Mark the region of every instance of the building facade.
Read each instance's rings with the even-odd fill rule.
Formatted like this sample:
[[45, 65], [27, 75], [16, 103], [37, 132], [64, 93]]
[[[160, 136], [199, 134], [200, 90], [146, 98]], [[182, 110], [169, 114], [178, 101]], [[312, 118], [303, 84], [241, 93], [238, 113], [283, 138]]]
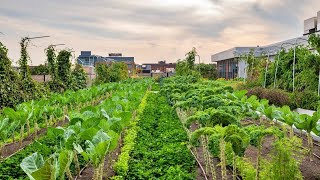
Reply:
[[160, 72], [175, 72], [176, 64], [177, 63], [166, 63], [166, 61], [158, 61], [158, 63], [146, 63], [141, 65], [141, 70], [143, 73]]
[[245, 63], [245, 59], [249, 54], [252, 51], [256, 57], [261, 56], [266, 56], [270, 61], [274, 61], [277, 57], [276, 58], [277, 53], [281, 50], [288, 50], [295, 47], [299, 45], [308, 45], [308, 41], [309, 35], [315, 33], [320, 35], [320, 10], [317, 14], [317, 17], [313, 17], [308, 19], [304, 21], [304, 35], [302, 36], [287, 40], [268, 45], [264, 46], [240, 47], [235, 47], [215, 54], [211, 55], [211, 61], [217, 63], [218, 77], [227, 79], [242, 78], [247, 78], [247, 73], [246, 75], [248, 64]]
[[135, 67], [134, 57], [126, 57], [122, 56], [122, 53], [109, 53], [108, 56], [105, 57], [97, 55], [94, 55], [90, 52], [92, 51], [81, 51], [81, 54], [79, 55], [77, 60], [79, 64], [83, 65], [84, 66], [89, 66], [96, 67], [94, 66], [98, 63], [107, 63], [109, 64], [113, 62], [123, 62], [128, 65], [128, 70], [132, 71], [136, 68]]

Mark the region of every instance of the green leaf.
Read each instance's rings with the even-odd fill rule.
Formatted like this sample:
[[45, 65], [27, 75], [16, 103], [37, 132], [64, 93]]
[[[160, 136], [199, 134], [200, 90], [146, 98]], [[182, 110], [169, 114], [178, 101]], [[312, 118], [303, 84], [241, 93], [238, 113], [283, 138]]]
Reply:
[[93, 137], [97, 134], [98, 130], [96, 128], [92, 127], [92, 128], [87, 129], [79, 134], [80, 139], [83, 141], [88, 140], [92, 140]]
[[110, 118], [110, 117], [106, 111], [102, 108], [101, 111], [102, 115], [109, 120]]
[[44, 161], [42, 155], [41, 155], [36, 152], [29, 156], [23, 159], [20, 165], [20, 166], [24, 172], [28, 175], [31, 180], [36, 180], [31, 174], [39, 169], [44, 165]]
[[44, 165], [39, 169], [31, 174], [31, 175], [34, 179], [35, 180], [54, 180], [56, 179], [54, 174], [54, 170], [53, 166], [48, 162], [50, 161], [46, 161]]
[[95, 145], [99, 144], [101, 142], [107, 141], [111, 140], [111, 137], [101, 129], [101, 130], [98, 131], [96, 135], [92, 138], [92, 143]]
[[58, 137], [62, 137], [64, 134], [64, 129], [60, 128], [56, 128], [48, 127], [47, 136], [48, 138], [56, 140]]
[[59, 176], [62, 180], [64, 177], [64, 175], [67, 169], [69, 169], [71, 163], [73, 158], [73, 151], [69, 150], [63, 150], [59, 155], [59, 160], [58, 158], [59, 164]]
[[93, 127], [97, 127], [101, 119], [97, 117], [92, 117], [94, 118], [90, 118], [86, 120], [82, 123], [82, 127], [85, 129], [87, 129]]
[[83, 119], [81, 118], [72, 118], [69, 124], [72, 125], [74, 125], [78, 122], [83, 122]]

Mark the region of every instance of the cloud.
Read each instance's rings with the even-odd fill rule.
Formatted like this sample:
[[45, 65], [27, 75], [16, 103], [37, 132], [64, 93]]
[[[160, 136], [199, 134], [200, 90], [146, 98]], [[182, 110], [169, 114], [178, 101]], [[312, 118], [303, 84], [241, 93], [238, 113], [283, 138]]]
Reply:
[[0, 36], [0, 40], [8, 46], [10, 57], [16, 61], [19, 57], [19, 39], [24, 36], [50, 35], [51, 38], [33, 41], [34, 46], [30, 47], [29, 51], [33, 64], [43, 63], [45, 59], [44, 48], [50, 44], [63, 43], [75, 50], [78, 55], [81, 50], [90, 50], [99, 55], [105, 55], [109, 52], [121, 52], [125, 55], [135, 56], [137, 62], [156, 62], [161, 59], [173, 62], [185, 55], [192, 47], [196, 47], [203, 60], [209, 63], [211, 54], [237, 46], [254, 46], [267, 44], [301, 35], [303, 26], [303, 19], [316, 15], [318, 0], [307, 0], [302, 2], [298, 0], [285, 0], [281, 1], [271, 0], [174, 0], [167, 1], [159, 0], [138, 0], [134, 1], [122, 0], [93, 0], [89, 1], [81, 0], [71, 0], [67, 1], [61, 0], [50, 1], [46, 0], [32, 0], [15, 2], [11, 0], [3, 0], [0, 9], [0, 31], [5, 33], [5, 36]]

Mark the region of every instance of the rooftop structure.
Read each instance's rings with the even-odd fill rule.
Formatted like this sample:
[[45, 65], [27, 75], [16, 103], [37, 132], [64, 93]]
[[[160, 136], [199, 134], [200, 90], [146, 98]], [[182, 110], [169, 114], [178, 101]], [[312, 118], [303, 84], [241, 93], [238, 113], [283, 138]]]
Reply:
[[131, 68], [132, 64], [134, 64], [134, 57], [124, 57], [123, 58], [122, 53], [109, 53], [107, 57], [96, 55], [94, 55], [90, 52], [92, 51], [81, 51], [81, 53], [78, 57], [78, 63], [84, 66], [94, 66], [97, 64], [95, 63], [104, 62], [124, 62], [129, 65], [130, 63], [130, 67], [127, 68]]
[[211, 55], [211, 61], [217, 63], [218, 77], [223, 78], [230, 79], [239, 77], [244, 78], [246, 77], [246, 64], [243, 60], [250, 52], [252, 50], [256, 56], [265, 55], [269, 57], [269, 60], [273, 61], [276, 55], [281, 48], [287, 50], [294, 47], [298, 45], [308, 45], [308, 38], [310, 34], [315, 33], [320, 34], [319, 29], [320, 31], [320, 10], [317, 14], [317, 17], [313, 17], [308, 19], [304, 21], [304, 35], [299, 37], [279, 42], [264, 46], [240, 47], [236, 47]]

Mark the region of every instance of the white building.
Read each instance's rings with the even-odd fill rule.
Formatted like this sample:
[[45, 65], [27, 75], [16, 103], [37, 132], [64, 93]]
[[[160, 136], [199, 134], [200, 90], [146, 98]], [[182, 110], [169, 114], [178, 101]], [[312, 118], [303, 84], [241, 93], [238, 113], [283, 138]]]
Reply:
[[235, 47], [215, 54], [211, 56], [211, 61], [217, 63], [218, 77], [221, 78], [231, 79], [239, 77], [244, 78], [246, 77], [246, 69], [247, 65], [243, 60], [250, 51], [253, 50], [256, 56], [260, 56], [261, 54], [265, 54], [272, 61], [274, 61], [276, 55], [280, 49], [285, 49], [287, 50], [297, 45], [308, 45], [308, 36], [313, 33], [320, 33], [320, 10], [317, 14], [317, 17], [313, 17], [305, 20], [304, 23], [304, 35], [299, 37], [283, 41], [268, 45], [259, 47]]

